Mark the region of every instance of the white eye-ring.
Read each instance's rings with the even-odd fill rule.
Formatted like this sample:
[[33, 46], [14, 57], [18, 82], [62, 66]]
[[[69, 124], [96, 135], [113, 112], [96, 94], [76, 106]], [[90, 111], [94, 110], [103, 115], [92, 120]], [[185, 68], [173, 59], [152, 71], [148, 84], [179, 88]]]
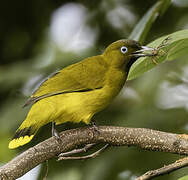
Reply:
[[127, 47], [123, 46], [121, 47], [121, 51], [124, 55], [128, 50]]

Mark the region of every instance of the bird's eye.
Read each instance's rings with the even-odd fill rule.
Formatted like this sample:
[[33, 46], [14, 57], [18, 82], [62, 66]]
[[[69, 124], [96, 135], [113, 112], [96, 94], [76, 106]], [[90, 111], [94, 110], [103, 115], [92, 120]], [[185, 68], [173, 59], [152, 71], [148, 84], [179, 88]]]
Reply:
[[121, 47], [121, 51], [124, 55], [128, 50], [127, 47], [123, 46]]

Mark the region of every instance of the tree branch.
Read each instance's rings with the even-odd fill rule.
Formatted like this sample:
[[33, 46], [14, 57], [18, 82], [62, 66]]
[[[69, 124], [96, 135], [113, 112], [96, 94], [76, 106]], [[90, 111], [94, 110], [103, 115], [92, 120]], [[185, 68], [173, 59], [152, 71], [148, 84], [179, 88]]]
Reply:
[[[97, 156], [103, 151], [106, 149], [109, 144], [107, 144], [100, 149], [91, 154], [84, 156], [68, 156], [68, 157], [63, 154], [65, 153], [61, 153], [58, 157], [58, 161], [65, 160], [82, 160], [91, 158], [95, 158]], [[74, 152], [74, 150], [67, 153], [68, 154], [72, 154], [70, 153]], [[86, 148], [80, 149], [78, 150], [83, 150], [83, 149], [85, 150]], [[88, 149], [85, 151], [86, 152]]]
[[111, 145], [118, 146], [136, 146], [146, 150], [159, 151], [174, 153], [182, 155], [188, 155], [188, 135], [181, 135], [169, 133], [162, 132], [149, 129], [139, 128], [127, 128], [123, 127], [103, 126], [99, 126], [97, 131], [90, 127], [88, 127], [73, 129], [61, 132], [60, 134], [61, 142], [57, 141], [55, 137], [52, 137], [46, 140], [27, 150], [21, 154], [16, 157], [5, 165], [0, 168], [0, 178], [4, 180], [5, 179], [15, 179], [21, 176], [41, 163], [63, 152], [69, 151], [76, 148], [77, 146], [84, 145], [92, 143], [107, 143]]
[[180, 159], [173, 163], [165, 166], [161, 168], [154, 170], [149, 171], [144, 174], [136, 179], [137, 180], [148, 180], [154, 177], [160, 176], [165, 174], [170, 173], [178, 169], [188, 166], [188, 157], [187, 157]]

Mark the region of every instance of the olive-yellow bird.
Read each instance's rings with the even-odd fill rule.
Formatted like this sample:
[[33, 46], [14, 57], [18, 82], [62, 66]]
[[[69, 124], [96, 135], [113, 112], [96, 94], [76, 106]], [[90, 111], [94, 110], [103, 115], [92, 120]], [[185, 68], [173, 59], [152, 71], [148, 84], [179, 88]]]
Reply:
[[50, 122], [56, 123], [57, 125], [62, 123], [69, 122], [79, 123], [81, 121], [87, 124], [90, 123], [92, 116], [106, 107], [121, 90], [127, 78], [128, 73], [131, 66], [139, 57], [153, 55], [147, 51], [152, 49], [145, 46], [141, 46], [138, 42], [131, 40], [119, 40], [109, 45], [101, 55], [90, 57], [64, 68], [42, 83], [40, 86], [28, 100], [25, 105], [33, 104], [26, 118], [16, 132], [15, 135], [8, 145], [10, 149], [16, 148], [29, 142], [34, 136], [40, 127]]

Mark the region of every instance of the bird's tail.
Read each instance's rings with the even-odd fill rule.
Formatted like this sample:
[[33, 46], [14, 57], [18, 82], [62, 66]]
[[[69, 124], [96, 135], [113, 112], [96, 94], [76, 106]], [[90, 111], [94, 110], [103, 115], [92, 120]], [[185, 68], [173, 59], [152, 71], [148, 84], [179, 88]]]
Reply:
[[36, 126], [35, 125], [25, 126], [25, 123], [26, 119], [17, 130], [14, 136], [10, 142], [8, 147], [10, 148], [8, 149], [13, 149], [28, 143], [29, 142], [30, 142], [38, 130], [39, 128]]

